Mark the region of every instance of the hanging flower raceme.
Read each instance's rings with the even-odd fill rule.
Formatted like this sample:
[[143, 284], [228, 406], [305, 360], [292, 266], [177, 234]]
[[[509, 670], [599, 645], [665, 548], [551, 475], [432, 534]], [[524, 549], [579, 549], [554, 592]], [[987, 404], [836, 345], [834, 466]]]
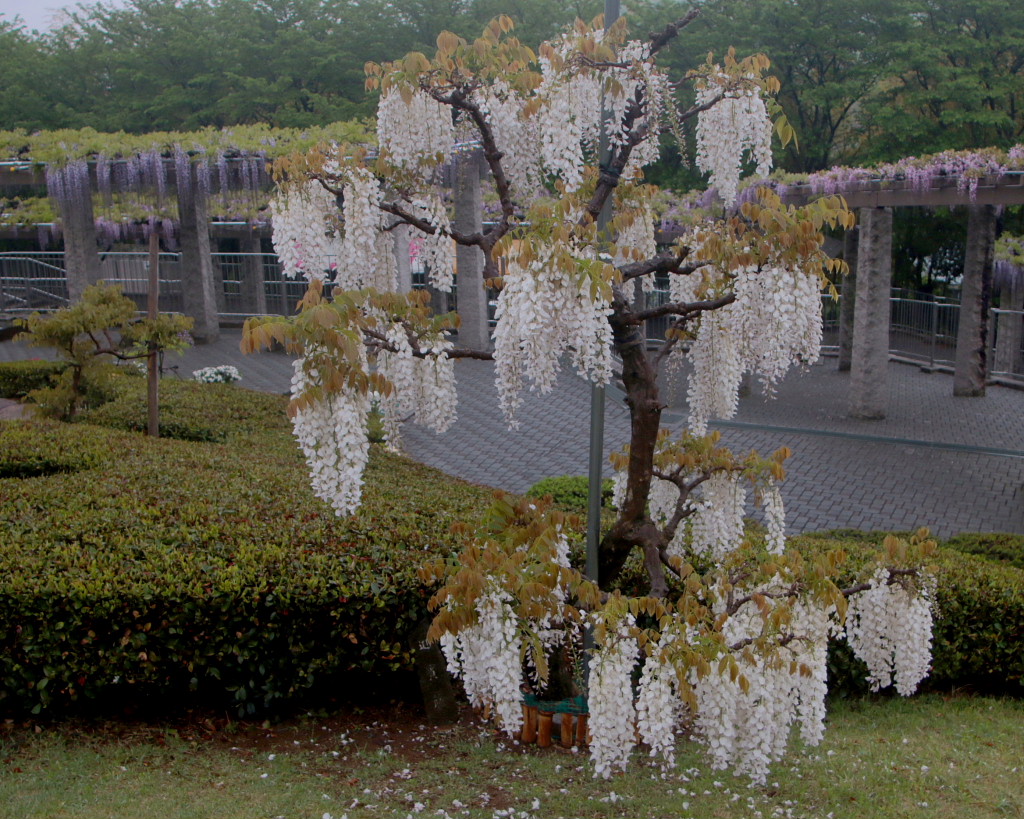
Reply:
[[337, 222], [338, 211], [334, 196], [316, 181], [311, 181], [280, 187], [270, 201], [269, 208], [273, 224], [273, 244], [284, 275], [290, 278], [302, 277], [308, 281], [314, 279], [329, 280], [342, 250]]
[[496, 310], [495, 348], [496, 380], [501, 408], [511, 427], [516, 427], [515, 412], [521, 401], [519, 394], [526, 378], [530, 380], [532, 388], [544, 393], [553, 389], [560, 367], [560, 358], [567, 353], [577, 372], [596, 383], [607, 384], [612, 372], [611, 349], [612, 333], [608, 318], [612, 310], [590, 278], [576, 269], [566, 269], [567, 254], [549, 245], [535, 246], [522, 243], [511, 247]]
[[540, 124], [539, 118], [526, 114], [526, 100], [503, 81], [499, 80], [492, 85], [479, 88], [474, 95], [474, 100], [490, 123], [498, 148], [503, 154], [502, 165], [516, 197], [526, 200], [534, 198], [540, 188], [542, 178]]
[[451, 292], [454, 285], [455, 265], [456, 256], [455, 245], [451, 237], [451, 227], [446, 207], [440, 196], [435, 193], [409, 201], [407, 205], [410, 214], [425, 221], [435, 228], [433, 233], [421, 233], [417, 238], [417, 250], [419, 262], [425, 267], [430, 285], [441, 292]]
[[931, 581], [927, 579], [912, 590], [897, 580], [891, 579], [888, 570], [882, 566], [870, 580], [870, 588], [851, 597], [848, 608], [846, 630], [847, 640], [856, 655], [867, 664], [869, 672], [868, 680], [874, 692], [895, 683], [898, 692], [905, 697], [913, 693], [930, 668], [932, 633]]
[[337, 285], [346, 291], [369, 287], [385, 293], [397, 290], [397, 266], [391, 232], [384, 231], [385, 223], [384, 215], [380, 208], [381, 196], [378, 179], [367, 169], [356, 165], [345, 168], [343, 194], [344, 232], [336, 276]]
[[[338, 515], [354, 514], [360, 504], [363, 475], [369, 455], [369, 441], [365, 430], [371, 401], [365, 392], [350, 389], [336, 392], [325, 392], [296, 411], [292, 419], [294, 433], [306, 458], [314, 494], [331, 504]], [[298, 398], [316, 388], [323, 389], [321, 373], [305, 358], [299, 358], [293, 364], [292, 396]]]
[[[739, 650], [712, 664], [702, 675], [694, 667], [689, 674], [697, 702], [697, 725], [700, 736], [707, 746], [714, 769], [732, 768], [735, 773], [748, 775], [756, 785], [766, 782], [770, 764], [784, 756], [793, 723], [800, 723], [802, 741], [815, 746], [823, 736], [825, 707], [828, 639], [835, 629], [834, 611], [812, 600], [798, 601], [782, 599], [781, 605], [789, 607], [788, 625], [769, 657]], [[769, 595], [780, 593], [780, 583], [770, 583], [744, 592], [750, 596], [761, 592], [760, 606], [751, 600], [724, 619], [721, 631], [727, 645], [744, 645], [761, 637], [767, 621], [767, 611], [781, 603]]]
[[456, 419], [457, 394], [453, 360], [448, 355], [453, 343], [439, 335], [429, 340], [422, 337], [418, 340], [419, 356], [414, 351], [405, 325], [399, 322], [393, 324], [386, 332], [387, 347], [377, 354], [377, 369], [393, 386], [392, 394], [378, 398], [383, 418], [385, 435], [389, 443], [394, 446], [399, 442], [401, 422], [409, 419], [438, 433], [444, 433]]
[[381, 148], [397, 166], [411, 170], [419, 170], [424, 166], [437, 165], [450, 155], [456, 142], [451, 109], [435, 100], [423, 90], [394, 87], [387, 90], [382, 96], [378, 106], [377, 131]]
[[749, 151], [756, 165], [757, 175], [765, 176], [770, 172], [772, 161], [771, 147], [772, 123], [759, 87], [752, 76], [744, 77], [745, 82], [736, 87], [733, 79], [728, 74], [720, 73], [708, 77], [697, 85], [697, 105], [712, 105], [698, 115], [696, 164], [699, 169], [710, 174], [710, 185], [716, 189], [727, 207], [736, 200], [744, 153]]
[[442, 637], [440, 643], [448, 664], [449, 672], [462, 679], [467, 696], [474, 707], [492, 706], [502, 729], [510, 736], [515, 736], [522, 726], [521, 661], [521, 645], [516, 616], [510, 604], [511, 596], [497, 584], [492, 581], [476, 602], [477, 622], [456, 635], [448, 634]]
[[592, 736], [590, 747], [591, 758], [595, 767], [595, 775], [609, 779], [615, 768], [625, 769], [635, 740], [636, 713], [633, 700], [632, 675], [639, 651], [638, 643], [632, 633], [635, 622], [632, 615], [624, 615], [619, 623], [607, 625], [603, 640], [590, 660], [590, 676], [588, 702], [590, 715], [589, 724]]

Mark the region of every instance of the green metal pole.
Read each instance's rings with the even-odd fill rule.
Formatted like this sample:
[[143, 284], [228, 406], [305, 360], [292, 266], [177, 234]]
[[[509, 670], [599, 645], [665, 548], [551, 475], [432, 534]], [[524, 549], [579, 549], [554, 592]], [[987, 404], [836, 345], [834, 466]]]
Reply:
[[[586, 577], [592, 581], [598, 582], [598, 552], [601, 518], [600, 514], [603, 452], [605, 391], [603, 386], [594, 384], [592, 388], [591, 397], [590, 444], [589, 455], [588, 516], [586, 562]], [[607, 241], [607, 227], [611, 218], [612, 200], [610, 195], [598, 217], [598, 234], [601, 241]], [[605, 0], [605, 32], [618, 19], [620, 12], [619, 0]], [[611, 152], [607, 136], [602, 126], [599, 155], [602, 167], [610, 161]], [[592, 647], [592, 638], [588, 631], [588, 647]], [[602, 109], [602, 123], [608, 114]]]

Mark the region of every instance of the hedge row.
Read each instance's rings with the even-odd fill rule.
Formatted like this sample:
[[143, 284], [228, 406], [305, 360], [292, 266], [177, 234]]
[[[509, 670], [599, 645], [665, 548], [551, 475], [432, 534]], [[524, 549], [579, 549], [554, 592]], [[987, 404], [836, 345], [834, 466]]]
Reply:
[[[936, 573], [937, 583], [932, 670], [924, 685], [936, 689], [964, 688], [1019, 696], [1024, 694], [1024, 571], [1011, 565], [941, 547], [930, 562]], [[840, 547], [848, 553], [847, 574], [840, 581], [849, 581], [856, 570], [872, 561], [882, 534], [875, 537], [862, 533], [839, 532], [793, 538], [790, 545], [809, 555]], [[842, 642], [830, 651], [830, 688], [836, 693], [859, 693], [865, 691], [866, 670]]]
[[[344, 695], [356, 676], [371, 675], [378, 686], [394, 671], [412, 667], [407, 637], [425, 614], [428, 593], [415, 578], [422, 556], [458, 549], [450, 524], [480, 517], [491, 493], [374, 448], [363, 508], [357, 516], [341, 521], [309, 492], [305, 467], [284, 419], [284, 400], [228, 386], [182, 384], [165, 390], [166, 397], [183, 396], [182, 415], [192, 430], [218, 423], [228, 444], [179, 442], [90, 425], [7, 422], [0, 426], [0, 462], [12, 477], [0, 478], [0, 692], [0, 712], [56, 714], [80, 708], [108, 710], [145, 702], [205, 704], [251, 714]], [[1024, 571], [944, 550], [935, 560], [939, 583], [934, 670], [929, 684], [939, 687], [966, 686], [1020, 694], [1024, 673]], [[854, 532], [796, 538], [792, 545], [808, 553], [840, 546], [849, 551], [851, 572], [870, 558], [881, 538]], [[833, 691], [855, 691], [864, 672], [841, 649], [833, 652]], [[99, 416], [105, 421], [131, 427], [145, 408], [126, 403]], [[50, 464], [29, 470], [11, 464]]]
[[[231, 446], [162, 440], [93, 426], [5, 422], [4, 440], [18, 440], [22, 460], [34, 440], [40, 454], [86, 448], [97, 456], [71, 473], [0, 481], [0, 711], [46, 713], [117, 708], [146, 702], [203, 704], [252, 714], [345, 694], [356, 674], [369, 674], [380, 680], [395, 670], [412, 668], [408, 636], [425, 614], [428, 591], [415, 578], [423, 553], [456, 549], [451, 523], [479, 515], [491, 493], [377, 449], [368, 470], [365, 504], [358, 516], [342, 521], [310, 494], [304, 464], [288, 432], [281, 430], [256, 434]], [[237, 389], [233, 397], [240, 405], [254, 398]]]
[[0, 363], [0, 398], [4, 398], [20, 400], [25, 398], [30, 391], [51, 386], [54, 379], [62, 373], [66, 367], [66, 363], [55, 361], [28, 360]]

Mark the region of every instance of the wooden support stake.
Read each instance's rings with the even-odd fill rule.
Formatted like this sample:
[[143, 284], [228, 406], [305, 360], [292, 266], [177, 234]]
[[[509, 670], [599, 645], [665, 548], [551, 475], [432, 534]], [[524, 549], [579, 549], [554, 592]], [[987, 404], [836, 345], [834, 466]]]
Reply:
[[552, 746], [552, 713], [539, 711], [538, 726], [537, 745], [544, 748]]
[[576, 746], [583, 746], [589, 744], [588, 733], [588, 714], [580, 714], [576, 720]]
[[574, 738], [575, 720], [573, 715], [564, 712], [561, 716], [561, 745], [565, 748], [572, 748]]
[[536, 707], [523, 705], [523, 709], [524, 719], [521, 737], [522, 741], [527, 744], [532, 744], [537, 740], [538, 726], [538, 713]]
[[[147, 306], [147, 318], [153, 320], [157, 319], [159, 292], [159, 229], [157, 221], [154, 217], [150, 222], [149, 249], [149, 276]], [[150, 342], [147, 365], [148, 387], [147, 395], [148, 409], [148, 436], [159, 437], [159, 390], [158, 351], [155, 344]]]

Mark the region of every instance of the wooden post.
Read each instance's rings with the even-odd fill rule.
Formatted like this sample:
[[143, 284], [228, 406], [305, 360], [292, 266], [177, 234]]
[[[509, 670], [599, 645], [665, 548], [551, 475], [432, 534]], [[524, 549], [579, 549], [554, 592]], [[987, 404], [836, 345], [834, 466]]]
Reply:
[[576, 745], [581, 747], [589, 744], [588, 719], [588, 714], [581, 714], [577, 717], [576, 724]]
[[[150, 341], [147, 368], [148, 388], [147, 393], [148, 415], [147, 434], [152, 437], [159, 437], [159, 383], [158, 360], [159, 352], [154, 342]], [[147, 301], [147, 318], [153, 320], [157, 319], [159, 294], [159, 222], [153, 217], [150, 221], [149, 250], [149, 274]]]
[[538, 721], [537, 744], [540, 747], [550, 747], [552, 743], [553, 715], [549, 712], [540, 711], [538, 715]]
[[524, 718], [521, 736], [522, 741], [527, 744], [532, 744], [537, 740], [538, 724], [538, 712], [536, 707], [532, 706], [523, 705], [523, 710]]
[[574, 745], [574, 740], [576, 720], [572, 714], [566, 713], [561, 714], [560, 736], [562, 748], [570, 748]]

